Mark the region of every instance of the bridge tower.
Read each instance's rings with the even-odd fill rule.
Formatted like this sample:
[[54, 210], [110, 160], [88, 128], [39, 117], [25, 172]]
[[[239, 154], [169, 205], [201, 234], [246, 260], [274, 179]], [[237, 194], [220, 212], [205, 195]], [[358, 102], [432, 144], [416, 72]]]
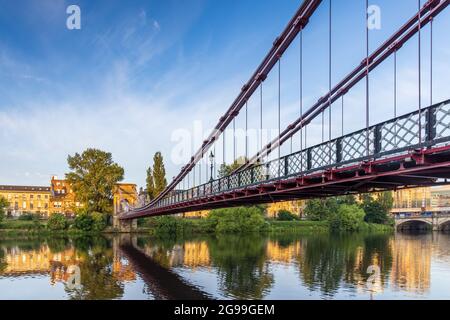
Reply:
[[128, 211], [136, 205], [138, 201], [138, 196], [135, 184], [116, 184], [114, 191], [114, 196], [113, 205], [114, 209], [113, 214], [113, 228], [119, 232], [128, 233], [135, 231], [137, 228], [137, 219], [127, 220], [119, 220], [119, 214], [125, 212], [123, 211]]

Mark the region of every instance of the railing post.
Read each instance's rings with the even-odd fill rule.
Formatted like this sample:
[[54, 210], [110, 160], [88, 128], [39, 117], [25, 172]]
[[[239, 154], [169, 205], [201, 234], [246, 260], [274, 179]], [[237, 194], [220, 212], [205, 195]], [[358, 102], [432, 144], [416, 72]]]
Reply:
[[436, 127], [437, 120], [436, 111], [436, 107], [430, 107], [427, 112], [426, 115], [426, 122], [425, 131], [426, 129], [425, 138], [425, 142], [429, 147], [436, 137], [436, 132], [437, 134]]
[[227, 181], [227, 190], [230, 190], [230, 177], [228, 176], [226, 177]]
[[284, 159], [284, 177], [288, 176], [289, 174], [289, 156], [286, 156]]
[[312, 169], [312, 148], [309, 148], [307, 151], [307, 169], [308, 171]]
[[250, 177], [251, 181], [251, 184], [254, 184], [255, 183], [254, 170], [254, 165], [251, 169], [251, 179]]
[[237, 173], [238, 177], [238, 187], [242, 186], [241, 185], [241, 172], [239, 172]]
[[343, 149], [342, 138], [338, 138], [336, 142], [336, 159], [337, 163], [338, 163], [342, 162], [343, 158]]
[[374, 129], [374, 155], [376, 156], [380, 154], [382, 150], [382, 125], [376, 125]]
[[270, 179], [270, 164], [269, 162], [265, 164], [265, 181], [266, 181]]

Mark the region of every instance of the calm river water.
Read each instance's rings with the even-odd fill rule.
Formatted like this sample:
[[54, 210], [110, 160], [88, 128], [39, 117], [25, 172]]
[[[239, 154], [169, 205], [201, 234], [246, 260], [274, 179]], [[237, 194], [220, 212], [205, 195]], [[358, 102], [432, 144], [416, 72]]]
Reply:
[[259, 236], [255, 235], [202, 237], [187, 239], [160, 239], [126, 236], [106, 238], [88, 238], [0, 239], [0, 299], [296, 299], [450, 299], [450, 235], [436, 233], [416, 235], [367, 235], [359, 234], [346, 236], [314, 235]]

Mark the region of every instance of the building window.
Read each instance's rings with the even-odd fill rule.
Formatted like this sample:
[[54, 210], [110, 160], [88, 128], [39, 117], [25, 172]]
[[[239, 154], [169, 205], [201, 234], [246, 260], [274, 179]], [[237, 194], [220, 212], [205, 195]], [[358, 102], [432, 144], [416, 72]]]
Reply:
[[30, 203], [30, 209], [33, 210], [34, 208], [34, 204], [32, 203]]
[[26, 209], [27, 208], [26, 203], [26, 201], [23, 201], [22, 206], [23, 209]]

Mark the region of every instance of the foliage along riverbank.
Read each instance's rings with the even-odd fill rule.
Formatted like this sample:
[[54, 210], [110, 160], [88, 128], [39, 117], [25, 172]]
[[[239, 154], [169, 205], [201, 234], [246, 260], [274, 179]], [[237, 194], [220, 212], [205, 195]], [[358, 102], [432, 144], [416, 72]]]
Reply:
[[368, 232], [394, 232], [394, 223], [389, 213], [393, 204], [393, 199], [390, 193], [385, 192], [374, 195], [362, 195], [359, 199], [354, 196], [335, 197], [331, 198], [310, 200], [306, 202], [304, 213], [308, 220], [302, 220], [297, 216], [288, 211], [282, 210], [278, 212], [276, 219], [265, 219], [265, 206], [242, 207], [212, 210], [205, 219], [196, 220], [182, 219], [166, 216], [141, 220], [141, 226], [149, 228], [150, 232], [154, 234], [202, 234], [206, 233], [225, 234], [267, 233], [286, 232], [316, 233], [327, 232], [337, 233]]
[[67, 234], [72, 235], [93, 235], [101, 233], [107, 230], [107, 215], [96, 213], [89, 214], [84, 211], [79, 211], [74, 219], [67, 219], [63, 214], [54, 214], [47, 220], [40, 219], [35, 215], [24, 215], [17, 219], [0, 219], [0, 235], [14, 236], [15, 235], [63, 235]]
[[[170, 216], [143, 219], [139, 220], [139, 227], [136, 232], [154, 235], [226, 234], [277, 233], [290, 233], [361, 232], [389, 232], [394, 230], [392, 220], [388, 217], [392, 200], [384, 194], [377, 197], [365, 196], [361, 201], [357, 202], [355, 197], [351, 196], [307, 201], [305, 211], [308, 221], [301, 220], [296, 215], [284, 210], [279, 211], [276, 219], [266, 219], [266, 206], [241, 207], [212, 210], [205, 219], [187, 219]], [[79, 209], [74, 219], [69, 220], [63, 214], [55, 214], [45, 221], [40, 220], [33, 216], [23, 216], [18, 220], [0, 219], [0, 233], [17, 234], [25, 233], [30, 234], [86, 234], [113, 233], [117, 231], [108, 226], [108, 215]]]
[[[395, 229], [390, 223], [379, 224], [367, 222], [365, 213], [361, 205], [332, 202], [332, 205], [325, 203], [322, 208], [313, 203], [308, 210], [316, 210], [313, 212], [324, 212], [325, 208], [329, 211], [325, 218], [313, 220], [301, 220], [287, 211], [279, 211], [277, 219], [266, 219], [264, 206], [230, 208], [214, 210], [204, 219], [187, 219], [170, 216], [143, 219], [139, 223], [138, 229], [134, 232], [152, 235], [183, 235], [206, 234], [240, 234], [263, 233], [294, 233], [311, 234], [337, 232], [391, 232]], [[79, 212], [75, 219], [69, 220], [62, 215], [55, 214], [47, 221], [24, 217], [18, 220], [4, 219], [0, 224], [0, 234], [9, 236], [20, 235], [47, 235], [62, 234], [75, 235], [107, 233], [117, 232], [107, 225], [107, 217], [101, 214], [89, 214], [85, 212]]]
[[[295, 233], [310, 234], [340, 232], [393, 232], [394, 228], [388, 224], [377, 224], [364, 222], [363, 217], [359, 215], [356, 222], [347, 217], [337, 220], [316, 221], [300, 220], [281, 221], [274, 219], [265, 219], [263, 214], [258, 207], [243, 207], [239, 208], [231, 208], [227, 209], [213, 210], [207, 218], [203, 219], [184, 219], [167, 216], [148, 219], [140, 223], [139, 229], [154, 235], [180, 235], [203, 234], [240, 234], [263, 233]], [[353, 230], [343, 230], [342, 226], [349, 223], [353, 226]], [[356, 207], [344, 208], [347, 211], [356, 210]], [[345, 214], [345, 212], [339, 212], [339, 214]]]

